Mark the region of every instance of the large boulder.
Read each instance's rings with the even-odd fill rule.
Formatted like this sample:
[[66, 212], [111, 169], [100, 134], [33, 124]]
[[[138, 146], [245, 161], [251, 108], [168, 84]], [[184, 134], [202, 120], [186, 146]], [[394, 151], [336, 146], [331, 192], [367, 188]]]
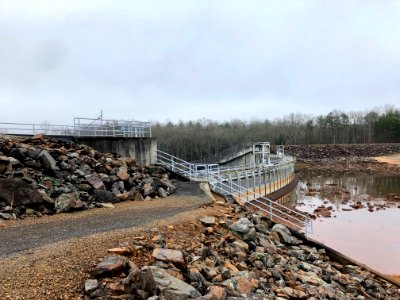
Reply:
[[153, 266], [143, 268], [144, 274], [142, 280], [142, 289], [150, 296], [158, 296], [162, 299], [169, 300], [184, 300], [190, 298], [194, 299], [201, 297], [201, 293], [192, 286], [177, 278], [171, 275], [165, 270], [161, 268]]
[[233, 223], [229, 228], [230, 229], [240, 238], [245, 241], [254, 241], [257, 235], [256, 228], [255, 230], [254, 225], [249, 219], [245, 218], [240, 218], [237, 222]]
[[176, 186], [174, 186], [170, 180], [166, 179], [162, 179], [161, 181], [160, 179], [160, 184], [168, 193], [172, 194], [176, 190]]
[[79, 198], [79, 195], [76, 193], [71, 193], [67, 194], [63, 194], [58, 197], [55, 201], [55, 208], [57, 212], [67, 212], [75, 210], [79, 210], [84, 208], [83, 203]]
[[281, 224], [277, 224], [272, 227], [272, 232], [276, 232], [278, 235], [281, 243], [287, 244], [291, 244], [293, 241], [293, 237], [292, 237], [290, 232], [287, 227]]
[[105, 190], [96, 190], [92, 193], [94, 193], [95, 199], [97, 202], [104, 203], [115, 203], [120, 201], [120, 200], [116, 195], [109, 191]]
[[6, 179], [0, 179], [0, 201], [4, 201], [9, 205], [14, 207], [24, 205], [39, 204], [43, 202], [43, 198], [41, 194], [35, 189], [27, 183], [19, 179], [8, 178]]
[[51, 176], [58, 177], [56, 178], [62, 179], [63, 177], [61, 171], [56, 164], [55, 160], [46, 150], [42, 150], [38, 156], [37, 155], [37, 159], [41, 164], [42, 168], [46, 171], [45, 172]]

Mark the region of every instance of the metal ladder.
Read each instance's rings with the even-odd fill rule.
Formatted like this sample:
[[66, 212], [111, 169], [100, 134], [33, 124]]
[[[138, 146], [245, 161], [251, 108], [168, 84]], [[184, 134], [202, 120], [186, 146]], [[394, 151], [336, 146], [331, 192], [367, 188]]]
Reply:
[[[232, 170], [228, 168], [220, 169], [217, 164], [196, 164], [188, 162], [162, 151], [157, 150], [157, 163], [176, 173], [180, 174], [194, 181], [205, 181], [209, 182], [211, 189], [215, 192], [225, 195], [229, 195], [239, 202], [259, 210], [272, 220], [288, 226], [298, 231], [302, 232], [306, 235], [313, 232], [313, 228], [312, 219], [306, 215], [276, 202], [266, 197], [249, 190], [235, 182], [231, 176], [223, 176], [233, 170], [237, 171], [239, 167], [232, 167]], [[278, 161], [275, 166], [280, 166]], [[248, 166], [243, 167], [245, 170]]]

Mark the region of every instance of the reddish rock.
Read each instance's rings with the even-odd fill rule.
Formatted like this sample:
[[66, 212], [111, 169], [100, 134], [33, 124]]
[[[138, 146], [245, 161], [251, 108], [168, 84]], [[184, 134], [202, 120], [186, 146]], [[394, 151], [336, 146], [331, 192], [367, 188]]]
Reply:
[[127, 260], [125, 257], [119, 256], [109, 256], [97, 265], [94, 271], [94, 276], [97, 277], [106, 277], [115, 276], [127, 271]]
[[224, 263], [224, 268], [228, 269], [233, 272], [239, 272], [239, 269], [235, 266], [228, 260], [227, 259]]
[[209, 292], [208, 295], [210, 295], [212, 300], [224, 300], [227, 298], [227, 294], [225, 289], [221, 287], [217, 286], [212, 286], [209, 288]]
[[99, 190], [99, 189], [104, 190], [105, 188], [104, 184], [100, 177], [95, 173], [86, 176], [86, 180], [91, 184], [94, 189]]
[[125, 181], [129, 179], [129, 175], [128, 170], [126, 167], [120, 167], [117, 172], [117, 176], [123, 181]]
[[236, 289], [240, 294], [248, 294], [252, 292], [253, 286], [249, 280], [244, 277], [240, 277], [236, 278], [237, 282]]

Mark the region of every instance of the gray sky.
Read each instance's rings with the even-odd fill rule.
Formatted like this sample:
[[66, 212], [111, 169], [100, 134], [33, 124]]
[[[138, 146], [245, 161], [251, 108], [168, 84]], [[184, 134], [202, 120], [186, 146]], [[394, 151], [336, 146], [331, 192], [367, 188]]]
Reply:
[[265, 118], [273, 119], [294, 112], [316, 115], [325, 114], [335, 109], [347, 111], [370, 109], [388, 104], [400, 106], [400, 1], [369, 0], [301, 1], [204, 1], [145, 0], [141, 1], [63, 0], [38, 1], [0, 0], [0, 122], [41, 122], [46, 120], [54, 124], [70, 124], [74, 116], [96, 117], [102, 109], [106, 118], [171, 121], [207, 118], [218, 120]]

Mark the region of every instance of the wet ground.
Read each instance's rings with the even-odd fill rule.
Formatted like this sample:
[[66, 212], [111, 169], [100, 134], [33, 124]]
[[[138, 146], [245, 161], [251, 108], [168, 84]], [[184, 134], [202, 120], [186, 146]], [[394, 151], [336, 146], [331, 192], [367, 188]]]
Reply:
[[281, 200], [288, 204], [292, 202], [299, 210], [310, 213], [315, 217], [314, 226], [314, 233], [309, 236], [319, 241], [385, 274], [400, 274], [400, 176], [360, 175], [332, 175], [325, 171], [319, 172], [312, 172], [302, 171], [301, 180], [298, 187], [290, 197]]

